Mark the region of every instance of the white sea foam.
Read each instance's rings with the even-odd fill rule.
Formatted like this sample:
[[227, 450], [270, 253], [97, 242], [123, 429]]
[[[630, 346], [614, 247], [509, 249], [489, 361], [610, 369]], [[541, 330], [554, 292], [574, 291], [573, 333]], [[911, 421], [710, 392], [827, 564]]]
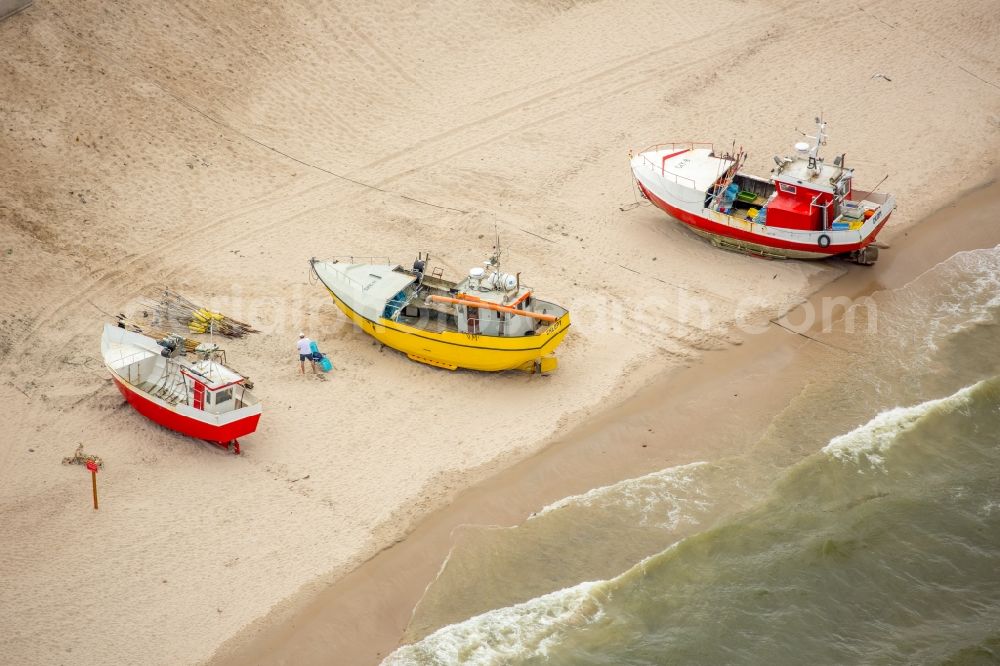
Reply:
[[604, 582], [585, 582], [575, 586], [547, 594], [520, 604], [490, 611], [461, 622], [441, 628], [417, 643], [398, 648], [381, 663], [385, 666], [396, 666], [438, 664], [466, 664], [472, 666], [491, 666], [508, 663], [512, 660], [545, 656], [549, 648], [562, 637], [564, 630], [573, 630], [600, 620], [604, 615], [593, 593]]
[[1000, 307], [1000, 247], [987, 250], [979, 250], [960, 253], [953, 258], [950, 267], [953, 273], [948, 281], [951, 292], [943, 304], [950, 316], [947, 323], [946, 334], [953, 335], [973, 326], [991, 321]]
[[618, 511], [631, 510], [637, 513], [640, 525], [671, 529], [686, 521], [697, 525], [696, 514], [708, 508], [711, 503], [698, 484], [699, 473], [707, 471], [710, 466], [704, 462], [696, 462], [669, 468], [638, 477], [624, 480], [614, 484], [593, 489], [585, 493], [566, 497], [545, 507], [531, 518], [537, 518], [553, 511], [571, 506], [586, 507], [611, 507]]
[[859, 461], [863, 456], [873, 467], [884, 468], [884, 454], [903, 432], [910, 430], [923, 418], [934, 411], [953, 409], [967, 404], [970, 395], [981, 383], [964, 388], [949, 396], [906, 407], [898, 407], [879, 413], [867, 423], [833, 439], [821, 450], [829, 455], [840, 460]]
[[909, 306], [910, 317], [898, 323], [901, 328], [920, 333], [923, 348], [927, 353], [936, 350], [940, 341], [978, 324], [987, 323], [993, 320], [1000, 306], [1000, 246], [961, 252], [925, 272], [896, 292], [895, 297]]
[[980, 509], [980, 513], [985, 516], [992, 516], [996, 512], [1000, 512], [1000, 501], [992, 500], [988, 500]]

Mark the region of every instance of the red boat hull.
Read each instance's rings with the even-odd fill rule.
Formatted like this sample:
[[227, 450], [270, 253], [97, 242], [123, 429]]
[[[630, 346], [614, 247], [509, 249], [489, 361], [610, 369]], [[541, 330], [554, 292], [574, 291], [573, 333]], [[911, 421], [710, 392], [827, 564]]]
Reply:
[[155, 423], [188, 436], [223, 445], [227, 444], [255, 431], [260, 417], [259, 413], [226, 424], [216, 425], [186, 416], [159, 404], [123, 383], [117, 377], [113, 377], [116, 385], [127, 402], [138, 412]]
[[713, 236], [733, 239], [767, 248], [778, 254], [788, 253], [789, 257], [799, 253], [820, 258], [848, 253], [865, 248], [873, 242], [888, 220], [891, 214], [887, 214], [873, 231], [862, 242], [847, 244], [831, 245], [825, 248], [812, 244], [798, 243], [777, 238], [772, 238], [749, 232], [742, 229], [730, 227], [680, 209], [670, 205], [638, 183], [643, 193], [654, 205], [673, 217], [703, 233]]

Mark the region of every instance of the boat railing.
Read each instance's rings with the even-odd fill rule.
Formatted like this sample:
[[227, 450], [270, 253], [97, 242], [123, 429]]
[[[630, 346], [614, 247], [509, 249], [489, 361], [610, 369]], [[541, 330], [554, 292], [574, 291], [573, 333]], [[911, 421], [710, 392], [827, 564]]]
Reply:
[[657, 152], [659, 151], [684, 149], [691, 150], [699, 148], [707, 148], [714, 152], [714, 143], [706, 142], [681, 141], [683, 142], [674, 142], [655, 144], [643, 150], [642, 153]]
[[[342, 262], [353, 264], [363, 263], [381, 265], [392, 265], [387, 257], [358, 257], [350, 255], [333, 256], [328, 262], [336, 264]], [[329, 272], [334, 276], [342, 281], [363, 292], [367, 291], [374, 283], [365, 284], [347, 275], [345, 271], [334, 270]]]
[[[152, 352], [145, 350], [141, 350], [126, 354], [122, 354], [115, 358], [108, 358], [108, 364], [113, 371], [130, 384], [137, 385], [137, 382], [141, 379], [138, 366], [139, 362], [149, 357]], [[135, 370], [135, 377], [133, 377], [133, 367]], [[122, 370], [125, 370], [125, 374], [122, 374]]]
[[693, 150], [697, 148], [706, 148], [714, 153], [714, 144], [703, 142], [673, 142], [668, 143], [656, 144], [645, 149], [640, 154], [642, 161], [654, 170], [659, 170], [664, 178], [670, 177], [677, 184], [682, 184], [681, 181], [685, 181], [684, 184], [692, 189], [696, 189], [694, 179], [671, 172], [665, 170], [665, 159], [661, 159], [661, 164], [656, 164], [649, 156], [650, 153], [668, 152], [673, 151]]
[[354, 279], [342, 272], [338, 271], [332, 271], [332, 277], [333, 277], [354, 287], [362, 291], [366, 291], [366, 287], [359, 281]]
[[331, 271], [330, 274], [334, 278], [346, 283], [351, 286], [361, 291], [366, 291], [370, 285], [366, 285], [359, 281], [347, 275], [346, 272], [340, 271]]
[[891, 195], [884, 193], [880, 193], [854, 189], [851, 192], [848, 198], [851, 201], [869, 201], [869, 202], [881, 205], [886, 203], [889, 199]]
[[341, 255], [331, 257], [331, 261], [335, 262], [360, 263], [388, 265], [392, 263], [387, 256], [363, 256]]
[[[684, 185], [692, 189], [696, 189], [696, 183], [694, 179], [687, 177], [665, 170], [665, 167], [654, 167], [652, 168], [661, 170], [661, 176], [665, 179], [672, 179], [677, 185]], [[684, 183], [680, 182], [682, 181], [687, 181]]]

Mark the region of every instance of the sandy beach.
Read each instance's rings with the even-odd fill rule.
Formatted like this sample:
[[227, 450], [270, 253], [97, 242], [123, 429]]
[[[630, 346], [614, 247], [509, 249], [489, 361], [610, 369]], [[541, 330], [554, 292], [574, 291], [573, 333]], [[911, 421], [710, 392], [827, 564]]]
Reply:
[[[434, 514], [408, 554], [425, 573], [439, 561], [451, 527], [464, 521], [455, 504], [489, 520], [516, 522], [549, 501], [660, 463], [664, 452], [648, 451], [593, 465], [594, 474], [548, 468], [543, 457], [582, 428], [615, 430], [601, 441], [630, 438], [648, 423], [648, 399], [632, 395], [666, 373], [724, 358], [765, 382], [774, 369], [754, 371], [739, 323], [767, 324], [831, 281], [840, 294], [906, 264], [906, 275], [954, 250], [997, 242], [989, 221], [930, 232], [916, 222], [993, 176], [1000, 142], [1000, 28], [991, 4], [883, 3], [844, 10], [780, 2], [733, 2], [706, 8], [611, 2], [352, 6], [321, 2], [252, 8], [182, 2], [156, 7], [42, 1], [0, 24], [0, 171], [5, 186], [0, 208], [0, 392], [7, 418], [0, 444], [0, 646], [14, 663], [155, 664], [281, 658], [295, 629], [320, 616], [333, 590], [378, 596], [379, 603], [331, 626], [383, 628], [378, 638], [336, 642], [337, 663], [370, 663], [393, 647], [422, 583], [372, 559]], [[862, 187], [885, 181], [898, 200], [879, 274], [837, 263], [771, 262], [719, 251], [636, 199], [627, 168], [628, 150], [678, 138], [743, 143], [760, 175], [820, 110], [830, 123], [830, 150], [847, 153]], [[310, 256], [386, 255], [404, 264], [424, 249], [453, 277], [482, 262], [498, 230], [509, 262], [539, 293], [570, 308], [574, 323], [555, 374], [543, 377], [441, 372], [380, 348], [343, 318], [306, 273]], [[262, 333], [227, 344], [230, 362], [254, 379], [265, 414], [238, 457], [158, 428], [123, 405], [99, 359], [99, 334], [108, 313], [134, 312], [141, 297], [166, 286], [256, 326]], [[293, 344], [300, 329], [316, 339], [337, 368], [322, 379], [299, 375]], [[79, 445], [103, 458], [101, 511], [92, 511], [85, 471], [59, 462]], [[515, 504], [485, 481], [504, 470], [544, 490]], [[828, 39], [849, 34], [828, 63], [800, 56], [810, 35]], [[494, 437], [471, 436], [460, 416], [474, 413], [484, 422], [507, 425]], [[331, 643], [299, 637], [295, 644], [322, 662]], [[927, 236], [932, 254], [911, 264], [901, 253]], [[677, 414], [691, 413], [712, 397], [691, 389]], [[743, 430], [768, 414], [766, 401], [747, 410]], [[793, 353], [779, 329], [770, 333], [778, 355]], [[594, 457], [585, 446], [570, 457]]]

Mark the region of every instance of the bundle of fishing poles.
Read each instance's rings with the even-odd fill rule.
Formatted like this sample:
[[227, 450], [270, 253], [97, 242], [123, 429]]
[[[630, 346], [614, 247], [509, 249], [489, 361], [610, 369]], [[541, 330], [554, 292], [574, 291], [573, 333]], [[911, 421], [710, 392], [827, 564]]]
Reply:
[[[137, 319], [128, 317], [123, 314], [119, 314], [116, 318], [120, 324], [122, 326], [129, 330], [141, 333], [156, 340], [161, 340], [166, 338], [173, 333], [151, 324], [149, 319]], [[196, 349], [202, 342], [191, 338], [183, 337], [183, 344], [186, 353], [194, 353]]]
[[259, 332], [248, 324], [199, 306], [177, 293], [169, 290], [165, 290], [156, 298], [147, 298], [142, 303], [154, 317], [152, 325], [173, 333], [194, 333], [198, 334], [211, 333], [233, 338], [240, 338], [249, 333]]

